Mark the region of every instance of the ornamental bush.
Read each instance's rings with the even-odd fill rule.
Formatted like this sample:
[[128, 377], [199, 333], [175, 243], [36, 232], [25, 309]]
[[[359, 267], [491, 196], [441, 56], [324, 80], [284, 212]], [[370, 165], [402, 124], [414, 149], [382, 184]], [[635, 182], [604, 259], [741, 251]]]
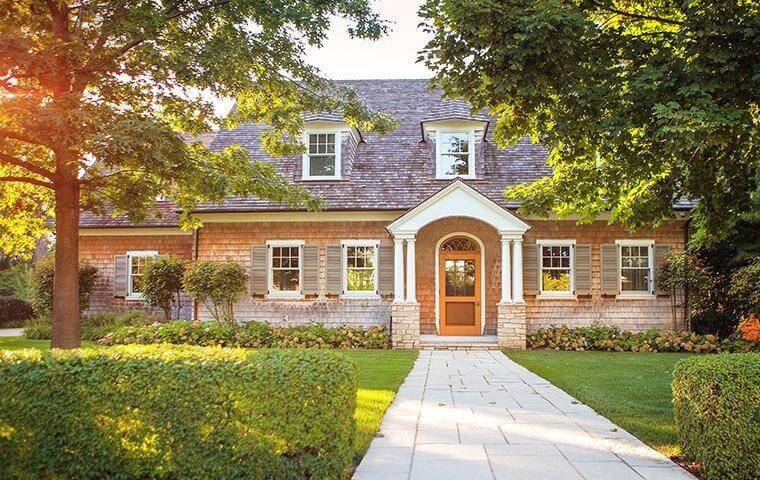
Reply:
[[142, 274], [142, 292], [145, 300], [149, 305], [159, 308], [163, 311], [165, 321], [171, 320], [172, 306], [176, 307], [176, 318], [179, 319], [181, 308], [181, 293], [183, 278], [185, 271], [185, 262], [177, 258], [161, 257], [148, 259]]
[[3, 296], [0, 296], [0, 328], [5, 328], [18, 327], [20, 326], [34, 315], [34, 311], [29, 303], [19, 298]]
[[[91, 314], [83, 317], [81, 323], [81, 340], [96, 341], [119, 328], [134, 325], [146, 325], [153, 324], [161, 318], [138, 311], [130, 311], [121, 313], [111, 312]], [[49, 317], [38, 317], [28, 320], [24, 326], [24, 330], [23, 337], [30, 339], [49, 340], [52, 335], [52, 325]]]
[[45, 352], [37, 350], [2, 351], [0, 358], [0, 472], [8, 479], [64, 478], [128, 480], [141, 479], [169, 480], [174, 479], [342, 479], [351, 463], [357, 378], [353, 364], [327, 351], [261, 351], [157, 345]]
[[731, 277], [729, 293], [733, 298], [741, 313], [746, 314], [753, 314], [760, 315], [760, 256], [746, 265], [736, 270]]
[[234, 325], [234, 304], [237, 300], [246, 290], [247, 276], [243, 267], [234, 261], [228, 261], [224, 263], [202, 261], [197, 262], [187, 269], [183, 281], [184, 289], [192, 299], [203, 303], [217, 322], [224, 322]]
[[679, 352], [704, 353], [760, 351], [760, 343], [747, 341], [737, 334], [725, 339], [720, 339], [713, 334], [699, 335], [694, 333], [682, 332], [675, 333], [652, 330], [636, 333], [621, 330], [616, 326], [591, 325], [571, 328], [565, 325], [539, 329], [527, 336], [527, 348], [539, 349], [544, 348], [562, 350], [584, 351], [589, 350], [645, 352]]
[[[36, 263], [32, 271], [32, 292], [31, 303], [37, 315], [44, 316], [49, 316], [52, 308], [53, 287], [54, 281], [54, 257], [51, 255]], [[82, 259], [79, 266], [79, 301], [80, 313], [89, 307], [92, 290], [98, 277], [98, 269]]]
[[748, 353], [693, 357], [680, 362], [675, 368], [673, 387], [675, 414], [683, 456], [686, 460], [699, 462], [702, 480], [754, 480], [760, 478], [760, 354]]
[[321, 325], [314, 325], [294, 327], [277, 327], [264, 323], [252, 322], [244, 325], [224, 324], [212, 322], [192, 322], [178, 321], [165, 323], [120, 328], [104, 336], [99, 343], [107, 345], [130, 344], [145, 344], [162, 343], [254, 348], [340, 348], [344, 349], [357, 348], [385, 349], [390, 348], [390, 340], [388, 332], [384, 327], [372, 327], [368, 329], [352, 327], [328, 328]]

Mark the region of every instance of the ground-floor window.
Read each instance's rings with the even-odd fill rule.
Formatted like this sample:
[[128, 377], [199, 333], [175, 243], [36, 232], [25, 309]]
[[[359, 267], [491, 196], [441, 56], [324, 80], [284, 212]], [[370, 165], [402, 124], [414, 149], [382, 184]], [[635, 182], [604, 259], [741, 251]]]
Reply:
[[377, 294], [377, 249], [378, 245], [376, 241], [343, 241], [344, 289], [345, 294], [358, 296], [367, 295], [373, 295]]
[[269, 288], [270, 295], [279, 296], [300, 295], [301, 291], [301, 267], [302, 263], [301, 256], [301, 251], [302, 241], [273, 241], [268, 242], [269, 258]]
[[157, 251], [132, 251], [127, 252], [128, 278], [128, 296], [135, 299], [142, 298], [143, 294], [143, 282], [142, 278], [143, 272], [147, 259], [157, 256]]
[[652, 282], [653, 275], [652, 268], [653, 264], [652, 257], [653, 244], [649, 241], [618, 241], [620, 260], [620, 289], [621, 293], [647, 294], [652, 292], [653, 287]]
[[548, 240], [546, 241], [538, 241], [539, 253], [540, 277], [539, 281], [540, 293], [547, 296], [564, 296], [571, 295], [573, 291], [573, 240]]

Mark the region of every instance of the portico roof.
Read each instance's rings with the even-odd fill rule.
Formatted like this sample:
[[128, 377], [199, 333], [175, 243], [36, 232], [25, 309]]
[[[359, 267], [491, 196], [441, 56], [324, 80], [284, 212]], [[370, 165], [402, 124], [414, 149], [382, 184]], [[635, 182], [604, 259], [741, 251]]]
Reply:
[[467, 217], [482, 221], [490, 225], [502, 235], [510, 235], [521, 236], [531, 227], [529, 225], [470, 186], [460, 179], [457, 179], [433, 195], [420, 203], [392, 222], [386, 229], [394, 236], [414, 235], [421, 228], [437, 220], [448, 217]]

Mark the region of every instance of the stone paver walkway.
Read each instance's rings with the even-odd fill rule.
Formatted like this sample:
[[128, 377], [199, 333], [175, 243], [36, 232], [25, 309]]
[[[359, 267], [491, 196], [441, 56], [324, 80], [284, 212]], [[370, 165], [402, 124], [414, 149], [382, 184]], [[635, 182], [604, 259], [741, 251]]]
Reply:
[[499, 351], [423, 351], [384, 418], [379, 435], [373, 442], [354, 475], [354, 480], [442, 480], [446, 479], [487, 480], [694, 480], [693, 476], [662, 455], [544, 379], [512, 361]]
[[23, 332], [23, 328], [3, 328], [1, 329], [0, 330], [0, 337], [15, 337], [20, 336]]

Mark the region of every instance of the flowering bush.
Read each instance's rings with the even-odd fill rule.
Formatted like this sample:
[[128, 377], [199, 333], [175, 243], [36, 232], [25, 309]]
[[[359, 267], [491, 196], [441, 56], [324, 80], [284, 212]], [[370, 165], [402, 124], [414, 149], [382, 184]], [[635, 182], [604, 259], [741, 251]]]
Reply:
[[99, 342], [104, 345], [161, 343], [254, 348], [340, 348], [344, 349], [359, 348], [386, 349], [390, 347], [390, 340], [387, 329], [383, 327], [372, 327], [368, 329], [350, 327], [330, 328], [319, 325], [313, 325], [293, 327], [278, 327], [263, 323], [253, 322], [244, 325], [210, 322], [193, 322], [178, 321], [148, 325], [122, 327], [105, 335]]
[[584, 351], [589, 350], [645, 352], [684, 352], [699, 353], [740, 352], [760, 350], [760, 344], [750, 342], [736, 335], [724, 340], [710, 334], [702, 335], [686, 332], [671, 333], [652, 330], [636, 333], [621, 330], [615, 326], [595, 325], [571, 328], [565, 325], [539, 329], [527, 337], [528, 348], [538, 349], [545, 348], [564, 350]]
[[739, 326], [739, 330], [745, 340], [753, 342], [760, 342], [760, 316], [752, 314], [745, 318]]

